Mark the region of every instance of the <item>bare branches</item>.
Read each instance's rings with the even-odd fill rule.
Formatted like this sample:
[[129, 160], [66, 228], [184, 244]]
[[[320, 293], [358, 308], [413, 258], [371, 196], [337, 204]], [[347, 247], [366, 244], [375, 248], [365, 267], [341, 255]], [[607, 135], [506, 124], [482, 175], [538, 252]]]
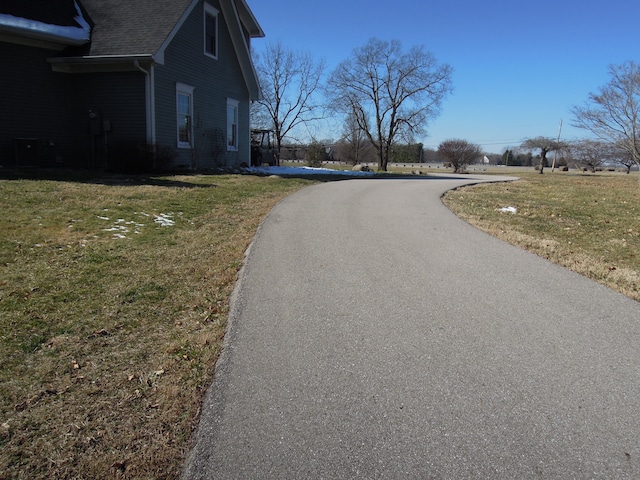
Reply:
[[438, 148], [438, 155], [446, 160], [454, 169], [454, 173], [464, 172], [466, 166], [475, 162], [482, 154], [482, 150], [480, 146], [461, 139], [450, 139], [442, 142]]
[[[317, 61], [311, 55], [292, 51], [278, 42], [267, 46], [264, 55], [255, 59], [256, 69], [262, 87], [263, 97], [258, 102], [275, 133], [278, 151], [281, 147], [283, 138], [289, 134], [297, 127], [302, 124], [322, 119], [322, 115], [318, 113], [320, 109], [320, 102], [315, 100], [315, 95], [319, 89], [325, 66], [324, 60]], [[254, 111], [254, 116], [259, 116]]]
[[346, 161], [354, 165], [358, 164], [366, 152], [372, 148], [367, 138], [365, 133], [358, 123], [355, 115], [352, 113], [347, 116], [344, 128], [342, 146], [343, 155], [346, 159]]
[[573, 157], [577, 164], [594, 172], [605, 164], [607, 160], [614, 158], [613, 150], [609, 143], [591, 140], [579, 140], [571, 144], [570, 149]]
[[591, 93], [588, 100], [584, 106], [576, 106], [571, 109], [574, 116], [573, 125], [587, 130], [603, 141], [616, 146], [640, 166], [640, 66], [631, 61], [618, 65], [609, 66], [610, 81], [596, 93]]
[[549, 152], [567, 150], [569, 146], [565, 143], [551, 138], [539, 136], [531, 139], [527, 139], [521, 144], [521, 148], [532, 151], [539, 150], [540, 152], [540, 158], [539, 173], [542, 174], [546, 165], [546, 157]]
[[398, 40], [386, 41], [373, 38], [363, 47], [355, 49], [351, 57], [339, 64], [329, 79], [327, 95], [333, 109], [352, 116], [377, 150], [380, 170], [386, 170], [391, 146], [399, 135], [408, 138], [424, 133], [428, 121], [439, 113], [439, 107], [445, 95], [451, 91], [451, 67], [445, 64], [439, 65], [433, 56], [421, 47], [413, 47], [405, 52]]

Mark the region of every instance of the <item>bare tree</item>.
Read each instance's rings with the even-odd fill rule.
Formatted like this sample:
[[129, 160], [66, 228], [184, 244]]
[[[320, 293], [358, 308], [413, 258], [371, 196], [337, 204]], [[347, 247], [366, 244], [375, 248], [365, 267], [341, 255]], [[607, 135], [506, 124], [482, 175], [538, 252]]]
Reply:
[[576, 106], [571, 109], [574, 116], [574, 126], [588, 130], [600, 139], [616, 146], [627, 153], [627, 158], [633, 159], [634, 163], [640, 166], [640, 66], [631, 61], [622, 64], [609, 66], [610, 81], [596, 93], [591, 93], [587, 102], [582, 107]]
[[263, 98], [255, 103], [252, 115], [254, 121], [262, 119], [263, 127], [273, 129], [278, 152], [282, 146], [284, 137], [290, 134], [294, 129], [302, 124], [321, 119], [320, 108], [320, 102], [315, 99], [325, 67], [324, 60], [315, 60], [311, 55], [293, 51], [283, 46], [280, 41], [267, 46], [263, 55], [254, 54], [254, 61], [262, 89]]
[[611, 156], [611, 160], [615, 163], [620, 165], [624, 167], [627, 174], [629, 174], [632, 167], [637, 164], [632, 157], [629, 152], [613, 146]]
[[379, 170], [386, 171], [391, 147], [398, 136], [409, 141], [415, 135], [424, 133], [429, 120], [438, 115], [442, 99], [451, 91], [452, 68], [446, 64], [439, 65], [431, 53], [425, 52], [423, 46], [415, 46], [404, 52], [399, 40], [385, 41], [373, 38], [362, 47], [355, 49], [349, 59], [341, 62], [331, 75], [328, 82], [327, 97], [333, 108], [355, 118], [360, 128], [364, 132], [377, 151]]
[[454, 169], [454, 173], [463, 172], [466, 168], [466, 166], [475, 162], [482, 154], [482, 150], [480, 146], [461, 139], [452, 139], [441, 142], [438, 148], [438, 155], [449, 163]]
[[574, 142], [570, 145], [571, 152], [576, 163], [584, 168], [588, 168], [591, 172], [595, 172], [599, 168], [605, 165], [606, 161], [611, 158], [612, 150], [611, 145], [598, 141], [585, 139]]
[[366, 150], [370, 149], [370, 143], [365, 133], [359, 125], [354, 115], [351, 113], [347, 115], [344, 126], [343, 139], [342, 137], [343, 143], [342, 153], [346, 161], [351, 164], [355, 165], [362, 161], [362, 158]]
[[562, 151], [567, 149], [568, 147], [565, 143], [551, 138], [539, 136], [531, 139], [527, 139], [521, 144], [521, 148], [532, 151], [539, 150], [540, 152], [540, 158], [539, 173], [542, 174], [546, 163], [547, 154], [554, 151]]

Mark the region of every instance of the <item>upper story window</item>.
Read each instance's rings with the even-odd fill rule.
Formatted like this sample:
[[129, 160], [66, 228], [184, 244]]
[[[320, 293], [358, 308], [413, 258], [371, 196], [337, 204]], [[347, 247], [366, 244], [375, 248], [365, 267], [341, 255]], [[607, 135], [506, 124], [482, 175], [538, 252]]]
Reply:
[[206, 55], [217, 59], [218, 55], [218, 10], [206, 3], [204, 3], [204, 51]]
[[177, 123], [177, 144], [178, 148], [191, 148], [193, 145], [193, 92], [194, 88], [184, 84], [176, 83], [176, 101]]

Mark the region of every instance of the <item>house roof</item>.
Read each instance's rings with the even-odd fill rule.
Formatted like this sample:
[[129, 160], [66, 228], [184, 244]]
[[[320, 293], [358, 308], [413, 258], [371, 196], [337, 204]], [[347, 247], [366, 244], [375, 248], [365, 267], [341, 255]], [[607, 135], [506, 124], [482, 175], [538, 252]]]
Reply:
[[[95, 22], [88, 50], [81, 55], [83, 59], [128, 58], [148, 56], [158, 63], [164, 63], [164, 50], [190, 13], [201, 2], [194, 0], [81, 0], [91, 18]], [[252, 63], [249, 48], [243, 32], [243, 28], [253, 37], [265, 37], [264, 33], [247, 4], [245, 0], [219, 0], [224, 19], [230, 32], [234, 48], [246, 83], [252, 98], [259, 98], [261, 94], [257, 76]]]
[[[197, 4], [199, 0], [28, 0], [1, 0], [0, 5], [0, 33], [11, 33], [33, 38], [49, 33], [51, 38], [58, 36], [57, 40], [68, 45], [87, 45], [82, 52], [82, 56], [108, 56], [155, 55], [160, 51], [174, 32], [175, 28]], [[251, 37], [264, 37], [264, 33], [247, 4], [245, 0], [221, 0], [221, 4], [230, 4], [232, 9], [228, 11], [238, 18]], [[228, 23], [234, 19], [227, 19]]]
[[77, 46], [85, 44], [89, 41], [91, 28], [90, 21], [79, 3], [73, 0], [30, 0], [26, 2], [22, 0], [1, 0], [0, 5], [0, 38], [29, 44], [35, 42], [48, 48], [61, 49], [67, 46]]
[[157, 53], [173, 29], [193, 2], [193, 0], [81, 0], [90, 17], [95, 23], [88, 51], [82, 56], [122, 56], [148, 54], [153, 55]]
[[262, 98], [262, 93], [254, 66], [251, 57], [250, 51], [241, 28], [241, 24], [251, 32], [251, 28], [244, 24], [241, 11], [238, 7], [243, 5], [246, 10], [245, 15], [245, 22], [247, 19], [246, 14], [250, 14], [253, 21], [259, 32], [251, 36], [264, 36], [264, 34], [251, 13], [246, 4], [245, 0], [220, 0], [220, 5], [229, 30], [236, 55], [239, 62], [244, 79], [252, 99], [258, 99]]
[[10, 15], [19, 18], [27, 19], [53, 25], [64, 26], [77, 26], [74, 17], [77, 14], [74, 0], [29, 0], [28, 2], [24, 0], [3, 0], [0, 4], [0, 13]]
[[[197, 4], [199, 0], [80, 0], [95, 24], [91, 38], [90, 50], [84, 55], [93, 56], [158, 55], [162, 56], [164, 48], [182, 22]], [[239, 19], [252, 37], [263, 37], [264, 33], [244, 0], [221, 0], [222, 4], [229, 3], [234, 5], [232, 16]], [[227, 23], [236, 19], [225, 17]]]
[[247, 0], [238, 0], [236, 3], [239, 16], [241, 21], [252, 37], [266, 37], [264, 32], [258, 23], [255, 17], [245, 1]]
[[[49, 59], [55, 70], [62, 71], [82, 71], [89, 65], [108, 65], [112, 68], [119, 63], [135, 64], [139, 61], [164, 64], [164, 51], [193, 9], [199, 4], [200, 0], [28, 0], [1, 0], [0, 5], [0, 36], [9, 34], [33, 39], [46, 34], [44, 40], [57, 42], [58, 48], [69, 47], [56, 58]], [[252, 37], [264, 37], [264, 33], [247, 4], [245, 0], [219, 0], [224, 19], [230, 32], [234, 48], [245, 80], [253, 98], [259, 98], [260, 92], [244, 30]]]

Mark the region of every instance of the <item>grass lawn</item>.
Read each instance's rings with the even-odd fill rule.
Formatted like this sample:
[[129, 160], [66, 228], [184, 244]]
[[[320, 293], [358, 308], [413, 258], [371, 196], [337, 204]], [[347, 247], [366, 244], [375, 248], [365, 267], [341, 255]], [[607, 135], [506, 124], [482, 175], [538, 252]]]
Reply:
[[89, 177], [38, 179], [6, 178], [0, 178], [0, 433], [0, 479], [77, 478], [178, 478], [198, 415], [204, 391], [210, 383], [226, 321], [228, 301], [245, 250], [266, 213], [285, 195], [308, 184], [309, 180], [265, 178], [251, 176]]
[[[201, 401], [212, 376], [226, 322], [229, 298], [244, 252], [261, 220], [281, 198], [311, 182], [307, 180], [231, 175], [209, 176], [106, 177], [10, 178], [6, 171], [0, 179], [0, 464], [0, 479], [89, 478], [178, 478], [198, 418]], [[481, 228], [608, 285], [640, 301], [640, 190], [637, 175], [553, 173], [542, 175], [520, 172], [521, 181], [505, 184], [488, 184], [451, 191], [444, 200], [456, 213]], [[516, 207], [516, 215], [499, 211], [506, 206]]]
[[[522, 179], [512, 183], [483, 184], [448, 192], [442, 199], [456, 214], [484, 231], [597, 281], [640, 302], [640, 186], [638, 174], [560, 172], [549, 172], [541, 175], [530, 170], [513, 173]], [[501, 212], [504, 207], [515, 207], [517, 213]]]

